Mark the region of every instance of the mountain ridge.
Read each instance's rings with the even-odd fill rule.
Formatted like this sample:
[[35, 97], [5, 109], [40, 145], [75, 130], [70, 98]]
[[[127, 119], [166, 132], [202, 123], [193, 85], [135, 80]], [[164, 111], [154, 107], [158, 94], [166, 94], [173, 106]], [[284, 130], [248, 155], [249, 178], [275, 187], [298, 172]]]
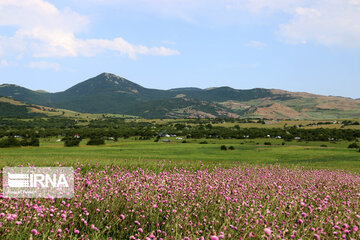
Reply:
[[176, 88], [165, 90], [146, 88], [127, 79], [110, 73], [103, 73], [81, 82], [61, 92], [49, 93], [45, 91], [35, 91], [13, 84], [0, 84], [0, 94], [26, 103], [90, 113], [105, 113], [135, 115], [148, 118], [225, 117], [254, 117], [302, 119], [311, 119], [349, 117], [353, 118], [360, 117], [360, 100], [342, 97], [326, 96], [303, 92], [294, 92], [278, 89], [257, 88], [241, 90], [226, 86], [202, 89], [191, 87]]

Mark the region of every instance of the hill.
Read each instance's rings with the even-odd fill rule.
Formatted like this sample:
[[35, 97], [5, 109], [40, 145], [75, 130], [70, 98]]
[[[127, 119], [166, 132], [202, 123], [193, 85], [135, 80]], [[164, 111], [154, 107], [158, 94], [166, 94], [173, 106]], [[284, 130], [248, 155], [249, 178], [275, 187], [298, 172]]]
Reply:
[[98, 113], [124, 114], [150, 118], [173, 118], [222, 117], [262, 117], [276, 119], [317, 119], [340, 118], [360, 118], [360, 100], [338, 97], [317, 95], [308, 93], [292, 92], [282, 90], [257, 88], [246, 90], [240, 90], [225, 86], [221, 87], [204, 89], [196, 88], [178, 88], [167, 90], [162, 90], [145, 88], [124, 78], [108, 73], [103, 73], [95, 77], [82, 82], [62, 92], [50, 93], [43, 91], [33, 91], [16, 85], [6, 84], [0, 85], [0, 95], [10, 97], [31, 104], [35, 104], [55, 108], [67, 109], [83, 113]]
[[6, 117], [11, 118], [30, 118], [38, 116], [41, 117], [45, 117], [46, 115], [42, 113], [37, 113], [37, 112], [32, 110], [32, 109], [36, 109], [34, 105], [26, 104], [16, 100], [9, 98], [0, 96], [0, 118]]

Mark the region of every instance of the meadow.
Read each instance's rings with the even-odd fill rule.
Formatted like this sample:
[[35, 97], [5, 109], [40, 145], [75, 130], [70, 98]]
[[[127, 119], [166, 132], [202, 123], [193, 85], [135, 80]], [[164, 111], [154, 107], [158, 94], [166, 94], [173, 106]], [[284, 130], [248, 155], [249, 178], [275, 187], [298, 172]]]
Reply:
[[[219, 166], [227, 168], [242, 163], [261, 165], [277, 164], [288, 167], [305, 167], [311, 169], [341, 169], [360, 173], [360, 153], [355, 149], [348, 149], [349, 141], [328, 142], [313, 142], [297, 141], [285, 142], [280, 139], [205, 139], [190, 139], [185, 143], [174, 138], [169, 138], [171, 142], [167, 143], [150, 140], [137, 140], [133, 137], [128, 139], [120, 139], [116, 142], [108, 141], [102, 146], [86, 146], [87, 140], [83, 140], [79, 147], [64, 148], [63, 142], [56, 142], [56, 138], [49, 138], [41, 139], [40, 147], [3, 148], [0, 153], [0, 167], [33, 164], [37, 166], [55, 166], [58, 162], [66, 166], [71, 166], [77, 163], [101, 166], [115, 165], [132, 169], [141, 168], [153, 170], [159, 170], [176, 166], [199, 169], [203, 163], [210, 167]], [[232, 146], [236, 149], [224, 151], [220, 150], [221, 145]], [[271, 145], [263, 145], [269, 141]], [[199, 144], [204, 142], [208, 144]]]
[[[64, 143], [54, 137], [40, 138], [40, 147], [13, 147], [0, 149], [0, 167], [9, 166], [73, 166], [75, 170], [75, 197], [67, 199], [44, 199], [2, 198], [0, 189], [0, 239], [147, 239], [185, 239], [209, 239], [213, 240], [224, 239], [360, 239], [360, 153], [358, 149], [349, 149], [348, 146], [355, 141], [288, 141], [272, 138], [240, 139], [186, 139], [186, 143], [173, 137], [167, 137], [171, 142], [163, 142], [164, 137], [157, 142], [153, 139], [140, 141], [138, 136], [126, 138], [118, 138], [118, 142], [107, 140], [105, 145], [95, 146], [86, 145], [88, 139], [83, 139], [78, 147], [64, 147]], [[227, 150], [221, 150], [221, 146], [226, 146]]]

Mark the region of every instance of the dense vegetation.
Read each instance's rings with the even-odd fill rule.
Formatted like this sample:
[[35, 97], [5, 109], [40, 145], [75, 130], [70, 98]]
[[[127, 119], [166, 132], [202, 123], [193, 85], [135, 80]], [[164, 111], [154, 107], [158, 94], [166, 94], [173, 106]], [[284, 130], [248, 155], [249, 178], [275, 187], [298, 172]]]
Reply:
[[47, 115], [36, 113], [32, 113], [26, 108], [29, 106], [25, 105], [15, 105], [5, 102], [0, 102], [0, 118], [5, 118], [3, 117], [10, 118], [19, 118], [40, 117], [44, 117]]
[[0, 148], [12, 147], [27, 146], [40, 146], [39, 139], [33, 136], [34, 137], [28, 138], [30, 137], [25, 137], [20, 140], [17, 140], [14, 136], [10, 136], [2, 139], [0, 139]]
[[70, 137], [77, 134], [84, 138], [91, 138], [95, 137], [106, 138], [115, 138], [137, 136], [141, 139], [147, 139], [154, 138], [159, 135], [163, 135], [167, 134], [180, 136], [184, 136], [189, 139], [198, 139], [202, 138], [215, 139], [240, 139], [271, 138], [278, 138], [287, 141], [291, 141], [295, 140], [302, 141], [336, 141], [341, 140], [354, 141], [360, 137], [360, 129], [350, 129], [324, 128], [306, 129], [295, 126], [279, 128], [260, 128], [256, 127], [246, 128], [242, 128], [237, 125], [230, 127], [214, 126], [217, 120], [192, 120], [181, 122], [171, 122], [164, 124], [159, 124], [155, 122], [128, 122], [122, 119], [107, 119], [91, 120], [87, 125], [85, 120], [79, 120], [60, 118], [51, 118], [45, 119], [37, 118], [25, 121], [13, 119], [9, 120], [4, 119], [0, 121], [0, 137], [19, 135], [19, 136], [42, 137], [61, 136]]

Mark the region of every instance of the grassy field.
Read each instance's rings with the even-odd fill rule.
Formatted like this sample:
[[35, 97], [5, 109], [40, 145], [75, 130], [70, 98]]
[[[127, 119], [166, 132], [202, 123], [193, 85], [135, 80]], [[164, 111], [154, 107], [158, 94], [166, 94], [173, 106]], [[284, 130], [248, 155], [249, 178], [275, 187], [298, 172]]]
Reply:
[[[229, 140], [215, 140], [211, 139], [187, 140], [189, 143], [180, 143], [183, 141], [172, 138], [170, 143], [156, 142], [149, 140], [121, 139], [117, 142], [107, 141], [105, 146], [86, 146], [87, 140], [83, 140], [79, 147], [64, 147], [62, 142], [56, 142], [56, 138], [41, 139], [41, 147], [32, 147], [10, 148], [0, 150], [0, 167], [33, 164], [37, 166], [53, 166], [59, 163], [69, 166], [78, 163], [103, 166], [110, 165], [116, 165], [132, 169], [139, 167], [145, 169], [159, 170], [175, 167], [188, 167], [194, 169], [200, 169], [202, 165], [211, 166], [231, 167], [239, 163], [246, 163], [259, 165], [264, 164], [278, 164], [288, 167], [302, 167], [318, 169], [342, 169], [360, 173], [360, 154], [357, 150], [346, 148], [351, 143], [345, 141], [336, 143], [324, 142], [301, 142], [295, 141], [287, 142], [282, 146], [283, 140], [275, 139]], [[235, 150], [220, 151], [220, 145], [234, 146]], [[265, 146], [264, 142], [271, 142], [272, 146]], [[209, 144], [198, 144], [205, 140]]]
[[[187, 144], [173, 137], [169, 143], [151, 140], [140, 140], [133, 138], [121, 139], [117, 142], [108, 141], [102, 146], [86, 146], [87, 139], [83, 140], [79, 147], [66, 147], [55, 138], [41, 139], [40, 147], [0, 148], [0, 168], [7, 166], [30, 165], [41, 166], [74, 166], [74, 197], [65, 199], [39, 198], [29, 199], [0, 197], [0, 238], [11, 239], [150, 239], [300, 239], [360, 239], [360, 210], [360, 152], [356, 149], [347, 149], [350, 142], [340, 141], [335, 143], [294, 141], [286, 142], [280, 139], [187, 139]], [[219, 149], [223, 144], [227, 147], [226, 151]], [[0, 196], [3, 189], [0, 182]], [[199, 144], [205, 140], [208, 144]], [[272, 145], [264, 145], [268, 141]], [[236, 149], [229, 149], [232, 145]]]

